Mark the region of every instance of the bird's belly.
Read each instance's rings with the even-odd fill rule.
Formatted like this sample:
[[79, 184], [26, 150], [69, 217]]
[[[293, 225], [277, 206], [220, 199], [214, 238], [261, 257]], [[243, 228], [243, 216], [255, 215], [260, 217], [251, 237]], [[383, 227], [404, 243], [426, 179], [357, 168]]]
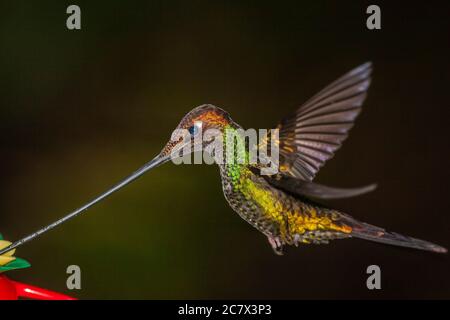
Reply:
[[308, 243], [311, 242], [319, 243], [326, 240], [348, 235], [350, 231], [347, 227], [343, 226], [338, 223], [339, 213], [336, 211], [317, 207], [303, 202], [277, 189], [275, 189], [265, 184], [262, 178], [252, 175], [247, 175], [242, 177], [238, 180], [226, 175], [222, 175], [222, 184], [225, 197], [232, 208], [235, 211], [245, 220], [257, 229], [266, 235], [271, 238], [280, 238], [281, 242], [289, 244], [300, 242]]
[[226, 177], [222, 177], [222, 185], [225, 198], [233, 210], [242, 218], [265, 235], [270, 236], [276, 236], [280, 234], [279, 225], [276, 220], [272, 219], [265, 211], [265, 209], [257, 199], [253, 198], [246, 188], [241, 185], [236, 185], [232, 183], [231, 179], [225, 176]]

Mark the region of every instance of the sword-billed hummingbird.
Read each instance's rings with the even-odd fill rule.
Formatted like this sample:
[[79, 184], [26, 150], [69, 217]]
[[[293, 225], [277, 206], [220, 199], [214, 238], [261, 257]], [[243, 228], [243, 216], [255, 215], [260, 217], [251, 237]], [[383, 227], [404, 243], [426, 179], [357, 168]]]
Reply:
[[[353, 237], [383, 243], [441, 253], [446, 253], [447, 249], [429, 242], [387, 231], [383, 229], [357, 220], [345, 213], [316, 204], [310, 199], [324, 199], [350, 197], [371, 191], [376, 187], [372, 185], [360, 188], [348, 189], [335, 188], [313, 183], [313, 178], [325, 162], [332, 157], [346, 138], [360, 111], [369, 87], [372, 67], [370, 62], [355, 68], [326, 87], [301, 106], [291, 115], [282, 120], [277, 127], [279, 134], [274, 142], [279, 148], [279, 171], [274, 175], [261, 175], [259, 166], [248, 162], [224, 161], [218, 164], [225, 197], [232, 209], [250, 224], [266, 236], [275, 253], [282, 254], [284, 246], [313, 243], [317, 244], [326, 243], [330, 240]], [[191, 136], [186, 139], [170, 140], [158, 155], [140, 169], [104, 193], [68, 215], [1, 250], [0, 255], [13, 249], [70, 219], [78, 215], [148, 171], [170, 160], [175, 151], [183, 149], [187, 143], [193, 143], [194, 148], [187, 148], [189, 154], [200, 147], [207, 151], [208, 141], [194, 138], [201, 132], [212, 128], [220, 133], [219, 137], [224, 141], [226, 136], [241, 128], [225, 110], [209, 104], [193, 108], [180, 122], [176, 129], [184, 129]]]

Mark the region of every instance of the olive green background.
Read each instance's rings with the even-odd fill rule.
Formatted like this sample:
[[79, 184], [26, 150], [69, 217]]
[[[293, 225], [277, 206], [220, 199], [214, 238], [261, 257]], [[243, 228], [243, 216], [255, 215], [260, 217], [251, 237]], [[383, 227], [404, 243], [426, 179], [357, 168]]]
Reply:
[[[382, 30], [370, 31], [365, 27], [367, 1], [36, 1], [0, 1], [0, 107], [1, 131], [0, 230], [6, 239], [16, 240], [72, 210], [106, 189], [156, 155], [184, 114], [197, 105], [210, 102], [229, 111], [234, 120], [245, 127], [268, 128], [334, 79], [367, 60], [374, 63], [373, 81], [365, 107], [343, 148], [319, 173], [316, 182], [345, 187], [378, 182], [378, 191], [356, 198], [326, 203], [373, 224], [450, 247], [448, 186], [449, 176], [449, 39], [448, 6], [442, 0], [416, 6], [408, 0], [382, 4]], [[129, 299], [268, 298], [311, 299], [450, 298], [449, 257], [354, 240], [333, 241], [330, 245], [289, 248], [283, 257], [275, 256], [264, 237], [233, 213], [223, 198], [217, 167], [204, 165], [178, 166], [167, 163], [65, 225], [18, 249], [17, 256], [30, 260], [32, 268], [10, 272], [9, 277], [85, 299], [125, 298]], [[77, 263], [82, 269], [82, 291], [66, 290], [66, 266]], [[382, 267], [382, 291], [366, 290], [366, 267], [372, 263]], [[82, 31], [66, 30], [67, 5], [78, 4], [82, 12]]]

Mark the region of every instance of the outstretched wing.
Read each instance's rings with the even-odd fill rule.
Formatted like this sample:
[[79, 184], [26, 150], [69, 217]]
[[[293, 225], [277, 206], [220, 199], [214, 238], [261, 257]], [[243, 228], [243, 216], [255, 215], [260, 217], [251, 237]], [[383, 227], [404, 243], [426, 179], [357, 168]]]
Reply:
[[273, 186], [294, 195], [320, 199], [339, 199], [353, 197], [361, 195], [372, 191], [376, 189], [377, 185], [373, 184], [361, 187], [353, 188], [337, 188], [323, 185], [313, 182], [295, 178], [282, 174], [278, 174], [270, 176], [264, 176], [267, 182]]
[[370, 84], [370, 76], [373, 66], [368, 62], [352, 70], [326, 87], [300, 107], [294, 114], [284, 119], [277, 127], [279, 131], [279, 151], [280, 155], [279, 164], [280, 173], [307, 181], [312, 181], [316, 174], [328, 159], [332, 158], [348, 135], [349, 131], [353, 125], [356, 118], [360, 112]]

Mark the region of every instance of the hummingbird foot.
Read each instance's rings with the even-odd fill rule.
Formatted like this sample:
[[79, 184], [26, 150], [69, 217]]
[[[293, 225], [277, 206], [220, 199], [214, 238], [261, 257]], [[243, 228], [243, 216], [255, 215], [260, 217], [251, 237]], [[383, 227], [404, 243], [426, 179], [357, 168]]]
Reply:
[[281, 237], [275, 237], [267, 236], [268, 240], [275, 254], [279, 255], [283, 255], [283, 244], [280, 238]]
[[299, 234], [295, 234], [294, 237], [294, 244], [297, 248], [300, 241], [300, 236]]

